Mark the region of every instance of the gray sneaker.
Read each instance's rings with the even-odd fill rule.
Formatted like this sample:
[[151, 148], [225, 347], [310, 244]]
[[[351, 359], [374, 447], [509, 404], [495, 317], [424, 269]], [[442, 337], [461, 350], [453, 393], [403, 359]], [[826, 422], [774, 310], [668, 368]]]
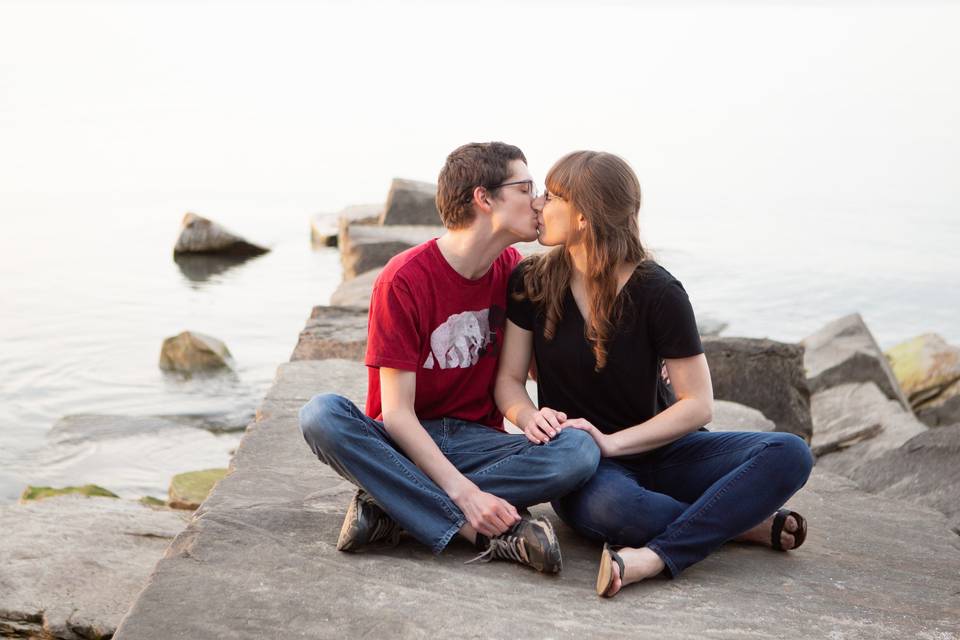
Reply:
[[362, 490], [358, 490], [348, 508], [337, 543], [337, 550], [349, 552], [356, 551], [365, 546], [382, 541], [384, 546], [392, 547], [398, 545], [401, 530], [400, 526], [394, 521]]
[[559, 544], [551, 522], [544, 517], [533, 518], [526, 514], [521, 516], [521, 520], [507, 531], [490, 539], [486, 550], [467, 562], [488, 562], [494, 559], [508, 560], [532, 567], [538, 571], [545, 573], [559, 573], [562, 568], [562, 559]]

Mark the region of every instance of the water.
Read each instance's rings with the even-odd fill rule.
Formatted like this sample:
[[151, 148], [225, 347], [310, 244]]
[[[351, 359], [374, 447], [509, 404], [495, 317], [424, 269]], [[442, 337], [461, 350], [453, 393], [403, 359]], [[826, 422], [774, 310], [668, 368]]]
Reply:
[[[960, 53], [960, 8], [944, 3], [558, 3], [486, 4], [482, 42], [473, 47], [464, 26], [476, 24], [477, 8], [463, 2], [397, 6], [373, 3], [137, 3], [0, 3], [0, 503], [15, 500], [25, 484], [99, 483], [125, 496], [162, 495], [173, 472], [226, 464], [239, 436], [186, 427], [65, 441], [50, 430], [63, 416], [80, 414], [205, 416], [242, 425], [269, 386], [277, 364], [287, 360], [312, 305], [325, 303], [340, 280], [338, 254], [309, 246], [309, 215], [382, 199], [392, 176], [434, 181], [446, 153], [467, 140], [504, 139], [523, 147], [539, 179], [557, 157], [576, 147], [617, 151], [634, 165], [644, 190], [642, 233], [663, 264], [684, 282], [699, 315], [730, 323], [726, 333], [796, 341], [838, 316], [859, 310], [883, 347], [931, 330], [960, 345], [960, 181], [960, 84], [952, 80]], [[271, 253], [205, 279], [180, 269], [170, 256], [180, 217], [193, 210], [272, 248]], [[231, 375], [189, 380], [163, 374], [156, 365], [162, 340], [187, 328], [224, 340], [237, 361]]]

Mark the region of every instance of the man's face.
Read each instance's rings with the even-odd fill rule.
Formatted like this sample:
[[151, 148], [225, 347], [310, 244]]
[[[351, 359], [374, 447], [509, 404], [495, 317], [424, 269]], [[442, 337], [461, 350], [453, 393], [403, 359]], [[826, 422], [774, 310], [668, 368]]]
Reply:
[[535, 184], [525, 163], [520, 160], [512, 160], [509, 165], [510, 171], [509, 176], [503, 183], [516, 183], [501, 187], [496, 196], [490, 199], [493, 208], [492, 215], [495, 231], [503, 230], [517, 239], [513, 241], [534, 241], [537, 237], [537, 214], [533, 207], [535, 192]]

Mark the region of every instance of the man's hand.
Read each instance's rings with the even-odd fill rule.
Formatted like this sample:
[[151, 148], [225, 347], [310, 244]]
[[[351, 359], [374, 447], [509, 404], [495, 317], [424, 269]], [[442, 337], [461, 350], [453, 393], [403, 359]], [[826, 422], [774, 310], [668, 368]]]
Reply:
[[566, 420], [566, 413], [558, 412], [548, 407], [544, 407], [540, 410], [530, 409], [520, 416], [520, 422], [517, 426], [521, 428], [528, 440], [536, 444], [544, 444], [561, 432], [563, 427], [562, 423]]
[[461, 497], [453, 498], [454, 501], [464, 514], [473, 529], [489, 538], [503, 533], [519, 521], [520, 517], [515, 507], [506, 501], [492, 494], [481, 491], [478, 487], [475, 486]]

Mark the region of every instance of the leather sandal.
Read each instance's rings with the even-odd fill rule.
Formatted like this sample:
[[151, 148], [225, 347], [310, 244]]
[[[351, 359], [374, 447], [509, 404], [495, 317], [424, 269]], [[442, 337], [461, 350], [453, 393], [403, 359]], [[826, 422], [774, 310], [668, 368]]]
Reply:
[[602, 553], [600, 563], [596, 586], [597, 594], [602, 597], [613, 597], [607, 594], [614, 582], [613, 566], [615, 561], [619, 569], [622, 582], [625, 571], [625, 566], [622, 558], [610, 545], [605, 543]]
[[[775, 515], [771, 531], [771, 545], [773, 549], [781, 551], [795, 550], [801, 546], [806, 539], [807, 529], [806, 519], [797, 512], [784, 508], [780, 508]], [[792, 516], [797, 524], [797, 530], [789, 533], [794, 536], [795, 540], [793, 547], [790, 549], [785, 549], [781, 544], [781, 537], [787, 518]]]

